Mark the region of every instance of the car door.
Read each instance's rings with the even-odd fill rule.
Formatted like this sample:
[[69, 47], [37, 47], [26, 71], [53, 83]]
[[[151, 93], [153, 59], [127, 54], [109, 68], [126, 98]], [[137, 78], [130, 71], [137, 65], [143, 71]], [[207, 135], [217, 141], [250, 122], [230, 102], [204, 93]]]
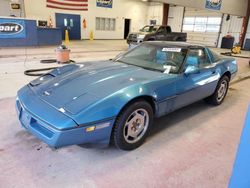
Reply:
[[80, 20], [80, 15], [68, 14], [56, 13], [56, 27], [61, 28], [62, 32], [62, 37], [64, 41], [65, 37], [65, 30], [67, 29], [68, 31], [70, 40], [80, 40], [81, 38]]
[[166, 28], [162, 26], [160, 27], [159, 28], [156, 33], [156, 37], [155, 35], [156, 40], [161, 41], [165, 41], [166, 39]]
[[165, 40], [168, 41], [174, 41], [175, 36], [174, 32], [173, 34], [170, 26], [167, 26], [165, 27], [166, 31]]
[[185, 65], [184, 63], [183, 73], [180, 74], [178, 79], [176, 83], [176, 93], [177, 95], [174, 107], [176, 109], [202, 99], [211, 95], [212, 95], [216, 88], [220, 75], [216, 70], [216, 64], [211, 63], [206, 51], [204, 48], [193, 48], [189, 50], [187, 55]]

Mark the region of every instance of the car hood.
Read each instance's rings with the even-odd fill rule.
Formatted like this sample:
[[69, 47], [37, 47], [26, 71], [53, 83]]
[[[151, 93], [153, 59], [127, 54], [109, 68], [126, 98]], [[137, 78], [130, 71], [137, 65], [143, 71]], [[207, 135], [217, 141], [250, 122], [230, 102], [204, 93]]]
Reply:
[[115, 63], [111, 61], [105, 61], [101, 62], [86, 62], [88, 63], [70, 65], [59, 68], [46, 75], [35, 80], [29, 84], [32, 89], [42, 100], [56, 108], [73, 114], [77, 114], [83, 109], [116, 92], [132, 85], [145, 82], [162, 76], [162, 73], [147, 70], [134, 66], [121, 63]]

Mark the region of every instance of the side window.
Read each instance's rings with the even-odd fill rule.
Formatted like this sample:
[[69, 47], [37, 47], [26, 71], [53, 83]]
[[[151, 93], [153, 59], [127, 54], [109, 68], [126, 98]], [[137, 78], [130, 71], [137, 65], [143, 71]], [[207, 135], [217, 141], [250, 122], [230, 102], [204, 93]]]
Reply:
[[172, 31], [170, 26], [166, 26], [166, 29], [167, 33], [171, 33]]
[[165, 27], [160, 27], [157, 32], [159, 34], [165, 34]]
[[187, 67], [189, 65], [198, 67], [199, 68], [203, 68], [208, 66], [211, 65], [210, 61], [207, 55], [204, 50], [205, 49], [191, 49], [190, 48], [189, 53], [187, 57], [186, 64]]
[[212, 62], [214, 62], [212, 63], [216, 62], [220, 60], [220, 55], [213, 51], [214, 50], [208, 49], [207, 50], [208, 52]]

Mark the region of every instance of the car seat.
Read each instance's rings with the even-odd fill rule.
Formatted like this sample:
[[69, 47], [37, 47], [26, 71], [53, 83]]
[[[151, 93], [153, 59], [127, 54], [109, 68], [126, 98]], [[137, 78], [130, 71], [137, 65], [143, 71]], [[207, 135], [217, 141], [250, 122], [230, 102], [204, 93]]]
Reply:
[[166, 63], [167, 55], [165, 52], [158, 50], [157, 49], [156, 56], [156, 63], [158, 64], [162, 64]]
[[189, 66], [193, 66], [198, 67], [199, 65], [198, 57], [196, 56], [188, 56], [187, 59], [186, 63], [186, 67]]

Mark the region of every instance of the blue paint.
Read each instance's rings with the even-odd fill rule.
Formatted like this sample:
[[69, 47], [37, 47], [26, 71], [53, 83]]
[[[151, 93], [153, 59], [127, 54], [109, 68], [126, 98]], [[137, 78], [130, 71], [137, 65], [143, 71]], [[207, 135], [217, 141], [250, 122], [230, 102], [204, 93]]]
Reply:
[[[34, 20], [20, 19], [20, 21], [24, 22], [26, 32], [26, 36], [23, 38], [15, 38], [11, 37], [5, 38], [1, 38], [0, 43], [0, 47], [11, 47], [30, 46], [35, 46], [54, 45], [58, 45], [62, 43], [61, 32], [62, 31], [58, 28], [43, 28], [37, 27], [36, 22], [36, 20]], [[0, 21], [5, 19], [0, 18]], [[11, 20], [13, 19], [8, 19]]]
[[213, 10], [220, 10], [221, 8], [222, 0], [215, 0], [217, 1], [213, 0], [206, 0], [205, 8]]
[[[122, 108], [134, 99], [138, 97], [150, 97], [154, 102], [156, 111], [155, 116], [159, 117], [177, 109], [211, 95], [215, 90], [217, 84], [222, 75], [227, 71], [231, 71], [232, 77], [237, 71], [237, 65], [233, 59], [227, 58], [222, 58], [219, 62], [210, 67], [201, 69], [196, 73], [187, 75], [184, 71], [177, 74], [166, 74], [161, 72], [148, 70], [135, 66], [118, 62], [109, 61], [93, 62], [88, 62], [80, 64], [72, 64], [58, 68], [46, 75], [36, 79], [18, 91], [18, 99], [16, 104], [19, 118], [25, 128], [51, 146], [60, 147], [66, 145], [84, 143], [108, 143], [115, 118], [120, 112]], [[103, 123], [109, 123], [109, 126], [92, 133], [85, 133], [84, 128], [91, 125], [98, 125]], [[165, 42], [165, 47], [175, 47], [176, 43], [169, 43]], [[156, 44], [149, 42], [145, 45]], [[186, 49], [191, 45], [187, 44]], [[157, 43], [163, 45], [163, 42]]]
[[[4, 19], [0, 19], [0, 27], [4, 28], [4, 25], [6, 25], [6, 29], [11, 29], [10, 27], [13, 27], [12, 30], [14, 30], [13, 32], [9, 32], [3, 31], [0, 29], [0, 37], [1, 39], [6, 38], [15, 38], [13, 39], [20, 38], [25, 38], [26, 36], [26, 25], [24, 20], [17, 19], [13, 19], [3, 18]], [[13, 29], [17, 27], [18, 29], [16, 32], [15, 29]]]
[[80, 40], [81, 38], [81, 29], [80, 27], [81, 25], [80, 21], [81, 19], [80, 15], [71, 14], [67, 14], [57, 13], [55, 14], [56, 18], [56, 27], [61, 29], [61, 34], [63, 39], [65, 39], [65, 31], [67, 28], [69, 35], [69, 39], [72, 40]]
[[[25, 46], [36, 46], [37, 44], [37, 38], [36, 21], [34, 20], [24, 20], [26, 28], [26, 37], [24, 38], [9, 38], [1, 39], [0, 42], [0, 46], [3, 47], [11, 47], [16, 46], [14, 47]], [[1, 21], [1, 17], [0, 19]]]
[[96, 6], [99, 7], [108, 8], [112, 8], [113, 4], [113, 0], [97, 0], [96, 2]]
[[230, 181], [229, 188], [249, 188], [250, 186], [250, 152], [249, 148], [250, 140], [250, 106], [249, 106], [247, 115], [246, 117], [245, 126], [244, 126], [240, 141], [236, 158], [234, 165], [233, 172]]
[[38, 26], [37, 31], [37, 37], [38, 41], [37, 45], [39, 46], [54, 45], [60, 45], [62, 43], [62, 39], [61, 30], [58, 28], [39, 28]]

